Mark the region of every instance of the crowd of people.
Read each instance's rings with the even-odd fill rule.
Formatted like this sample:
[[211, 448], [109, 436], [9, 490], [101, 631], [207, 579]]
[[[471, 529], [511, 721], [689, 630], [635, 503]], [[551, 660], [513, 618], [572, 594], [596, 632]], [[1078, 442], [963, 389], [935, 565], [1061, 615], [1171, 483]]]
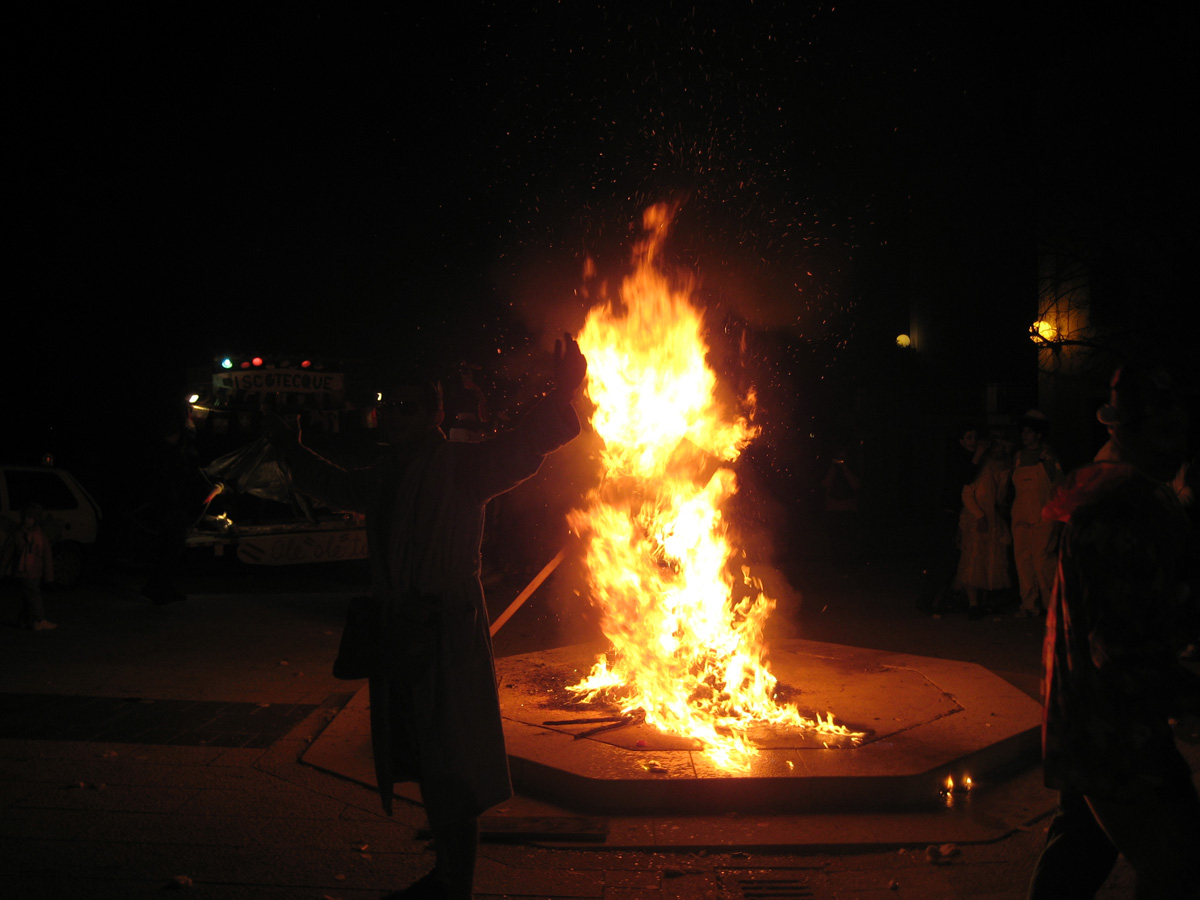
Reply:
[[[1110, 401], [1097, 413], [1111, 435], [1094, 462], [1067, 475], [1047, 440], [1049, 423], [1037, 409], [1022, 415], [1014, 430], [966, 431], [961, 437], [957, 585], [967, 594], [969, 617], [980, 618], [1015, 581], [1018, 618], [1045, 617], [1043, 751], [1046, 784], [1060, 793], [1060, 805], [1030, 885], [1030, 900], [1094, 896], [1122, 853], [1136, 871], [1138, 898], [1193, 897], [1200, 882], [1200, 800], [1174, 739], [1172, 720], [1185, 712], [1200, 712], [1200, 680], [1181, 664], [1182, 641], [1195, 633], [1195, 531], [1187, 519], [1186, 434], [1168, 375], [1131, 363], [1114, 376]], [[573, 438], [579, 428], [570, 402], [587, 366], [568, 336], [556, 360], [556, 390], [507, 438], [456, 446], [439, 435], [440, 405], [401, 397], [397, 408], [421, 411], [406, 436], [386, 404], [381, 424], [395, 431], [395, 454], [369, 472], [346, 473], [306, 451], [292, 432], [279, 428], [273, 438], [298, 489], [368, 512], [380, 646], [401, 647], [403, 663], [371, 667], [372, 735], [379, 783], [386, 807], [394, 780], [419, 780], [434, 832], [437, 863], [430, 875], [392, 897], [470, 897], [479, 813], [511, 792], [497, 713], [494, 677], [478, 575], [483, 503], [532, 474], [544, 457]], [[824, 487], [839, 511], [852, 508], [857, 479], [838, 453]]]
[[[947, 462], [945, 510], [954, 514], [952, 534], [956, 562], [952, 575], [929, 605], [934, 613], [944, 613], [965, 606], [968, 619], [977, 620], [991, 613], [1011, 612], [1018, 618], [1044, 617], [1049, 609], [1057, 566], [1062, 523], [1044, 515], [1047, 505], [1066, 482], [1063, 466], [1048, 441], [1049, 421], [1036, 409], [1027, 411], [1012, 429], [1003, 425], [984, 430], [967, 425], [955, 439], [956, 446]], [[1183, 461], [1167, 481], [1184, 510], [1194, 522], [1196, 516], [1195, 493], [1196, 464]], [[1097, 418], [1109, 428], [1110, 439], [1096, 452], [1093, 463], [1117, 463], [1118, 447], [1112, 436], [1114, 408], [1108, 403], [1097, 412]], [[949, 540], [945, 529], [939, 540]]]
[[1043, 509], [1063, 475], [1062, 465], [1047, 441], [1049, 422], [1039, 410], [1029, 410], [1019, 420], [1014, 431], [1004, 426], [991, 428], [983, 438], [981, 429], [966, 426], [960, 434], [949, 465], [947, 509], [958, 508], [954, 539], [958, 552], [957, 567], [948, 591], [944, 592], [935, 611], [942, 612], [952, 605], [945, 597], [955, 592], [966, 595], [968, 618], [975, 620], [1002, 608], [1015, 581], [1020, 596], [1016, 616], [1030, 618], [1045, 614], [1049, 606], [1056, 563], [1058, 527], [1042, 518]]
[[1109, 435], [1092, 462], [1066, 474], [1047, 440], [1049, 423], [1043, 413], [1030, 409], [1012, 430], [963, 428], [949, 464], [947, 509], [958, 496], [957, 567], [947, 594], [965, 594], [967, 618], [977, 620], [1014, 604], [1018, 618], [1046, 617], [1043, 651], [1043, 760], [1046, 784], [1059, 792], [1059, 807], [1029, 888], [1030, 899], [1093, 898], [1122, 854], [1136, 872], [1138, 898], [1200, 897], [1200, 801], [1188, 765], [1175, 744], [1173, 726], [1183, 715], [1200, 713], [1200, 680], [1182, 661], [1194, 656], [1199, 624], [1194, 460], [1187, 463], [1187, 421], [1171, 376], [1161, 367], [1132, 361], [1113, 374], [1109, 399], [1095, 414]]
[[[1049, 424], [1043, 413], [1030, 409], [1011, 428], [963, 428], [949, 466], [948, 484], [957, 497], [955, 590], [965, 594], [967, 617], [975, 621], [1011, 603], [1018, 618], [1047, 617], [1043, 648], [1043, 759], [1046, 784], [1059, 792], [1060, 803], [1030, 885], [1030, 899], [1093, 897], [1122, 854], [1137, 873], [1137, 898], [1195, 897], [1200, 880], [1200, 797], [1174, 740], [1173, 723], [1186, 714], [1200, 715], [1200, 678], [1183, 664], [1200, 633], [1194, 462], [1187, 464], [1187, 423], [1170, 376], [1157, 366], [1129, 362], [1113, 375], [1109, 399], [1096, 414], [1109, 435], [1092, 462], [1067, 474], [1048, 442]], [[481, 812], [512, 795], [480, 576], [486, 504], [535, 474], [546, 458], [580, 434], [573, 402], [586, 374], [586, 361], [569, 335], [556, 347], [553, 389], [509, 431], [481, 442], [488, 411], [469, 370], [461, 374], [466, 401], [448, 418], [441, 391], [431, 384], [400, 384], [385, 393], [377, 411], [386, 451], [367, 468], [344, 469], [307, 448], [297, 427], [276, 416], [267, 419], [267, 437], [295, 492], [366, 515], [372, 584], [367, 613], [371, 634], [356, 675], [369, 678], [373, 751], [382, 801], [389, 813], [394, 782], [419, 781], [434, 836], [437, 864], [426, 877], [389, 897], [470, 898]], [[53, 561], [33, 505], [3, 549], [0, 567], [23, 580], [25, 627], [50, 631], [39, 589], [53, 577]], [[830, 512], [854, 512], [859, 482], [843, 452], [836, 454], [824, 483]], [[163, 530], [171, 546], [150, 581], [168, 601], [179, 529]], [[177, 471], [177, 442], [168, 440], [163, 472]]]

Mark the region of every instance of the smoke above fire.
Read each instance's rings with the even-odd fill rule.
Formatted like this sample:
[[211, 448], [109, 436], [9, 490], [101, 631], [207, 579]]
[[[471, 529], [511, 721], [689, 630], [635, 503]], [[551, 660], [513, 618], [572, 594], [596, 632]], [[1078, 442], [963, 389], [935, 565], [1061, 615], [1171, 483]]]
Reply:
[[503, 163], [485, 189], [505, 199], [506, 220], [494, 223], [502, 251], [494, 275], [534, 332], [561, 305], [563, 292], [547, 290], [592, 258], [602, 274], [627, 260], [630, 223], [657, 202], [679, 204], [670, 251], [701, 281], [705, 307], [719, 306], [754, 329], [787, 332], [797, 339], [819, 342], [836, 354], [854, 329], [858, 290], [849, 278], [854, 261], [872, 241], [876, 211], [875, 188], [866, 176], [879, 166], [854, 163], [877, 152], [898, 123], [883, 124], [869, 106], [847, 110], [856, 95], [879, 87], [862, 83], [861, 40], [839, 57], [835, 36], [846, 27], [841, 11], [770, 3], [743, 7], [734, 19], [708, 18], [684, 7], [652, 15], [628, 7], [589, 6], [545, 10], [488, 31], [497, 60], [486, 64], [512, 87], [491, 111], [492, 148]]

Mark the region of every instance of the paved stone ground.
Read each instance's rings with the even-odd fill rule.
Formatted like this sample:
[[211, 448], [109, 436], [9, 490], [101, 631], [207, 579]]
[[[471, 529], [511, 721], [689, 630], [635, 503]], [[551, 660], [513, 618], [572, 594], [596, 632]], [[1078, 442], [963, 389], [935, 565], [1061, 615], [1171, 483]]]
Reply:
[[[277, 572], [206, 571], [189, 578], [189, 601], [164, 607], [149, 606], [122, 576], [46, 596], [57, 631], [36, 633], [11, 627], [19, 600], [15, 584], [0, 585], [0, 820], [0, 897], [134, 898], [176, 888], [194, 898], [373, 898], [418, 876], [432, 865], [419, 804], [400, 802], [394, 820], [383, 817], [373, 790], [305, 764], [301, 758], [358, 687], [329, 675], [345, 601], [356, 587], [346, 580], [315, 569]], [[998, 839], [946, 847], [949, 855], [930, 863], [924, 843], [904, 841], [904, 820], [888, 822], [887, 839], [876, 843], [845, 839], [844, 822], [829, 818], [828, 841], [821, 840], [820, 820], [789, 845], [785, 816], [682, 817], [661, 827], [707, 835], [701, 842], [664, 849], [662, 833], [638, 844], [636, 828], [626, 831], [622, 846], [485, 843], [481, 848], [476, 894], [482, 898], [603, 898], [607, 900], [798, 898], [1019, 900], [1037, 856], [1051, 799], [1033, 768], [986, 793], [974, 815], [996, 817]], [[981, 662], [1025, 688], [1035, 684], [1038, 626], [1000, 618], [969, 623], [961, 616], [936, 619], [916, 610], [903, 568], [862, 566], [851, 576], [812, 576], [798, 621], [806, 637]], [[66, 718], [79, 697], [102, 698], [110, 716], [154, 706], [182, 716], [183, 730], [148, 743], [115, 726], [54, 735], [14, 713], [44, 697], [43, 717], [59, 703]], [[531, 601], [501, 633], [497, 652], [522, 652], [568, 613]], [[246, 740], [203, 740], [204, 724], [233, 703], [244, 722], [262, 710], [259, 730], [215, 729], [212, 734], [247, 734]], [[1110, 900], [1132, 896], [1128, 871], [1121, 865], [1100, 896]], [[739, 834], [738, 846], [722, 846], [721, 834]]]

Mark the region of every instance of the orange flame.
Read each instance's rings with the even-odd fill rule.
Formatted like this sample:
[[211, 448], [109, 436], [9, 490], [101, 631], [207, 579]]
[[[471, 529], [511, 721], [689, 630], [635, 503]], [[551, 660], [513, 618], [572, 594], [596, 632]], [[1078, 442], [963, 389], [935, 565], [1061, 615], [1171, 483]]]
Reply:
[[776, 680], [768, 669], [762, 628], [775, 605], [746, 566], [730, 564], [738, 555], [730, 544], [723, 510], [738, 488], [735, 473], [727, 467], [759, 433], [745, 414], [730, 413], [716, 398], [717, 379], [706, 361], [703, 315], [691, 302], [692, 280], [671, 280], [656, 262], [669, 226], [671, 212], [661, 204], [645, 212], [646, 238], [634, 248], [634, 271], [621, 283], [619, 304], [610, 300], [591, 309], [578, 341], [588, 360], [587, 392], [596, 407], [591, 424], [603, 440], [601, 484], [586, 498], [586, 508], [570, 513], [570, 525], [584, 538], [591, 598], [601, 611], [601, 625], [614, 650], [600, 657], [587, 679], [569, 688], [590, 701], [603, 694], [628, 712], [641, 709], [647, 722], [663, 731], [697, 738], [718, 767], [745, 770], [757, 750], [745, 735], [753, 724], [773, 723], [850, 735], [830, 717], [813, 721], [774, 700]]

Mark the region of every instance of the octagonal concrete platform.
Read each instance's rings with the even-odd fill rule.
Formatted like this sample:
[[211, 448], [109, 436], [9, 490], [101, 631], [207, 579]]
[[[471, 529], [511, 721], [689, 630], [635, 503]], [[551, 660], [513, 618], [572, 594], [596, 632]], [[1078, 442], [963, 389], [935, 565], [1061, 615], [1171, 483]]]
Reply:
[[597, 813], [752, 811], [831, 812], [919, 810], [947, 804], [943, 789], [948, 775], [959, 785], [968, 774], [979, 788], [1000, 772], [1037, 759], [1041, 707], [1026, 694], [976, 664], [798, 640], [773, 642], [770, 665], [786, 698], [808, 714], [833, 712], [836, 722], [866, 735], [860, 742], [840, 741], [806, 731], [765, 729], [751, 734], [760, 751], [747, 772], [732, 773], [716, 769], [697, 742], [635, 724], [576, 739], [576, 734], [597, 727], [595, 723], [549, 724], [616, 714], [615, 708], [580, 704], [565, 689], [585, 676], [603, 645], [579, 645], [496, 660], [502, 711], [515, 788], [523, 793]]

